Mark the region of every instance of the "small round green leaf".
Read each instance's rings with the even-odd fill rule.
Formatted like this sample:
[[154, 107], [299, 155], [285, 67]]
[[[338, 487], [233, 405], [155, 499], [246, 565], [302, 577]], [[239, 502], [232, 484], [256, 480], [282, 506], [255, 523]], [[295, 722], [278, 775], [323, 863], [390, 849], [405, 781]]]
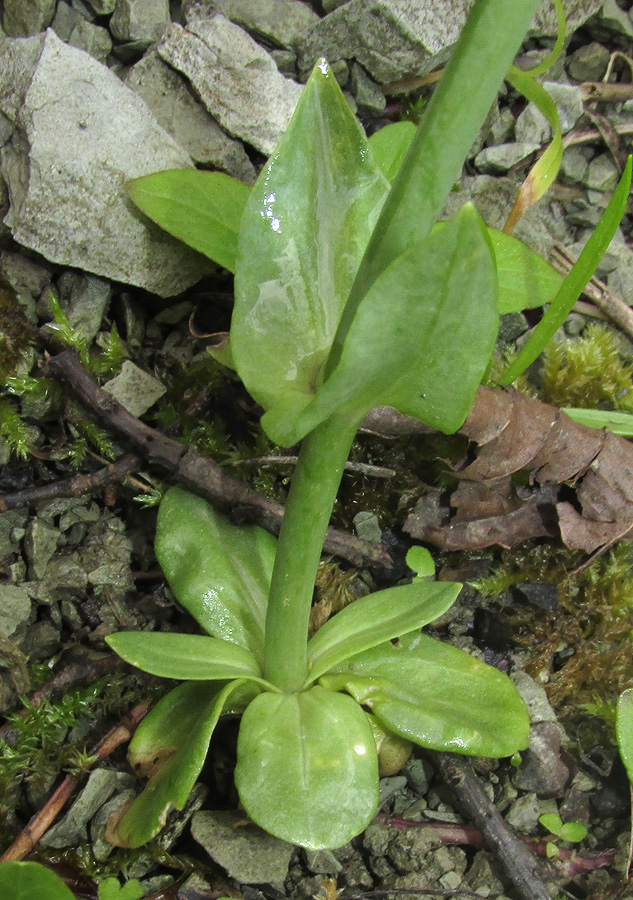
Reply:
[[295, 694], [260, 694], [247, 708], [242, 719], [238, 740], [235, 782], [242, 802], [249, 816], [266, 831], [284, 840], [312, 849], [340, 847], [361, 832], [368, 824], [375, 812], [378, 800], [378, 765], [375, 741], [365, 713], [350, 697], [316, 686], [304, 692]]
[[33, 862], [9, 861], [0, 864], [0, 897], [15, 900], [75, 900], [74, 895], [61, 879], [53, 872], [41, 864]]

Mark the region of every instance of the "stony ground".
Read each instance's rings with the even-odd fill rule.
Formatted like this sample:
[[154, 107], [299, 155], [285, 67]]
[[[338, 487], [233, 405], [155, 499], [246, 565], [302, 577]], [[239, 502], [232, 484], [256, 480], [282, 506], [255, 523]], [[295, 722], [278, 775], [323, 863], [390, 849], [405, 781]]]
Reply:
[[[107, 818], [140, 790], [120, 748], [105, 759], [91, 757], [95, 744], [133, 709], [158, 697], [165, 686], [117, 666], [102, 639], [120, 628], [181, 629], [184, 620], [158, 570], [151, 548], [157, 502], [170, 481], [169, 471], [130, 455], [126, 438], [88, 414], [67, 383], [44, 373], [46, 358], [72, 345], [85, 370], [131, 413], [173, 440], [194, 445], [269, 497], [284, 500], [290, 468], [260, 434], [255, 406], [233, 377], [207, 357], [203, 334], [227, 329], [230, 319], [232, 279], [151, 225], [130, 205], [121, 186], [127, 179], [168, 167], [217, 168], [251, 184], [286, 126], [309, 70], [325, 54], [368, 133], [402, 117], [417, 118], [431, 89], [407, 82], [442, 65], [470, 4], [461, 0], [302, 3], [298, 0], [80, 0], [4, 0], [0, 57], [0, 509], [0, 709], [8, 718], [0, 749], [0, 836], [4, 850], [68, 772], [79, 779], [70, 803], [39, 842], [33, 856], [54, 864], [79, 897], [97, 898], [97, 883], [108, 876], [140, 880], [143, 896], [163, 900], [202, 900], [220, 896], [352, 898], [383, 891], [499, 899], [519, 897], [450, 791], [426, 756], [417, 753], [399, 774], [383, 779], [380, 815], [360, 838], [336, 852], [299, 852], [249, 826], [237, 828], [231, 774], [236, 722], [224, 722], [190, 804], [149, 847], [135, 852], [116, 850], [105, 840]], [[530, 541], [509, 549], [435, 553], [439, 575], [469, 584], [455, 609], [436, 625], [437, 633], [511, 673], [531, 709], [532, 743], [519, 766], [477, 760], [474, 769], [508, 824], [537, 840], [551, 894], [600, 900], [633, 895], [622, 880], [628, 851], [629, 794], [613, 740], [613, 704], [618, 691], [632, 683], [633, 582], [628, 544], [574, 573], [585, 558], [554, 541]], [[544, 79], [562, 120], [566, 146], [561, 172], [548, 197], [522, 219], [515, 233], [546, 258], [556, 243], [577, 254], [608, 202], [633, 133], [633, 13], [627, 0], [567, 0], [567, 50]], [[390, 438], [361, 434], [334, 518], [337, 527], [387, 547], [396, 563], [391, 572], [329, 560], [320, 573], [318, 603], [330, 610], [351, 595], [406, 575], [404, 521], [420, 497], [451, 484], [445, 459], [460, 457], [462, 446], [435, 436]], [[585, 298], [559, 333], [557, 347], [522, 387], [552, 404], [632, 409], [633, 337], [607, 321]], [[551, 135], [541, 114], [506, 90], [486, 122], [446, 211], [472, 198], [488, 224], [502, 226], [522, 178]], [[633, 306], [633, 220], [628, 213], [597, 274], [615, 296]], [[551, 47], [556, 24], [551, 10], [544, 8], [518, 62], [528, 67]], [[503, 320], [498, 358], [522, 345], [537, 319], [519, 312]], [[589, 830], [578, 845], [547, 834], [538, 818], [552, 812]]]

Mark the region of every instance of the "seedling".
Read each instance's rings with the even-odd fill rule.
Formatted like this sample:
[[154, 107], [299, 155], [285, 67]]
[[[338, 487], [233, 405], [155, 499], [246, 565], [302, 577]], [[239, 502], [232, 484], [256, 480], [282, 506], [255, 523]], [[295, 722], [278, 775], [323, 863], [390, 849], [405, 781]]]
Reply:
[[[556, 813], [548, 813], [540, 816], [539, 823], [551, 834], [563, 841], [574, 843], [582, 842], [587, 834], [587, 829], [583, 824], [572, 822], [563, 823], [561, 817]], [[548, 841], [546, 851], [548, 857], [557, 857], [559, 853], [557, 846], [552, 842]]]
[[538, 5], [538, 0], [478, 0], [406, 155], [401, 144], [411, 136], [401, 129], [374, 154], [323, 60], [314, 69], [287, 130], [252, 191], [225, 175], [191, 171], [158, 173], [130, 184], [130, 197], [163, 227], [235, 272], [236, 298], [229, 343], [214, 353], [235, 367], [251, 395], [263, 408], [262, 428], [277, 445], [302, 445], [278, 540], [257, 527], [237, 527], [202, 500], [177, 487], [168, 491], [159, 509], [155, 554], [180, 604], [191, 613], [206, 634], [119, 633], [107, 642], [126, 661], [152, 674], [184, 681], [160, 701], [134, 734], [129, 760], [150, 783], [117, 825], [117, 839], [123, 846], [140, 846], [160, 830], [170, 807], [182, 808], [202, 768], [216, 722], [224, 712], [241, 712], [235, 781], [243, 808], [256, 823], [279, 838], [310, 848], [339, 847], [363, 830], [377, 810], [379, 765], [372, 724], [398, 738], [428, 748], [492, 757], [509, 756], [527, 746], [529, 727], [526, 706], [505, 674], [420, 632], [453, 605], [462, 586], [420, 579], [352, 602], [307, 640], [313, 588], [326, 530], [352, 440], [368, 410], [386, 404], [450, 434], [462, 425], [491, 358], [498, 326], [498, 308], [521, 308], [558, 292], [561, 279], [514, 238], [486, 229], [473, 206], [466, 205], [451, 222], [434, 224]]

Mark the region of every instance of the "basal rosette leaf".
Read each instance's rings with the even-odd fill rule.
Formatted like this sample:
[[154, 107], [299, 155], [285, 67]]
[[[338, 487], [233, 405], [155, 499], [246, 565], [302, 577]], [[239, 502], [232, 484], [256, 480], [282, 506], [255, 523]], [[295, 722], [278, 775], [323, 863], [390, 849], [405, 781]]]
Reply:
[[390, 405], [444, 432], [454, 432], [464, 421], [492, 354], [498, 328], [496, 268], [484, 225], [473, 206], [468, 204], [450, 221], [407, 250], [378, 277], [360, 303], [342, 345], [338, 364], [312, 402], [303, 408], [272, 408], [261, 421], [270, 438], [283, 445], [292, 445], [337, 411], [345, 411], [351, 420], [361, 417], [376, 405]]
[[75, 900], [74, 895], [63, 881], [53, 872], [41, 864], [30, 861], [11, 861], [0, 863], [0, 897], [15, 900]]
[[616, 733], [620, 754], [626, 770], [629, 781], [633, 784], [633, 688], [629, 688], [620, 695], [617, 706], [616, 719]]
[[276, 538], [257, 526], [236, 526], [201, 498], [179, 488], [171, 488], [160, 504], [155, 545], [156, 556], [178, 601], [198, 622], [208, 634], [236, 644], [249, 650], [261, 666], [263, 658], [264, 628], [268, 593], [276, 549]]
[[226, 704], [243, 688], [243, 683], [238, 680], [223, 685], [194, 683], [180, 685], [161, 699], [139, 726], [130, 744], [128, 758], [133, 768], [143, 777], [149, 777], [148, 784], [119, 821], [110, 839], [124, 847], [138, 847], [150, 840], [164, 827], [169, 810], [173, 807], [179, 810], [183, 808], [204, 764], [213, 732]]
[[317, 631], [308, 644], [309, 681], [314, 681], [329, 670], [355, 655], [404, 634], [419, 629], [443, 615], [454, 603], [461, 589], [462, 585], [446, 582], [415, 582], [379, 591], [354, 601], [330, 619]]
[[526, 706], [511, 681], [501, 672], [454, 647], [421, 634], [409, 634], [401, 638], [397, 644], [386, 643], [353, 657], [318, 682], [331, 690], [345, 690], [370, 711], [384, 727], [418, 745], [432, 749], [493, 758], [507, 756], [528, 746], [529, 720]]
[[292, 398], [299, 403], [308, 401], [319, 386], [322, 369], [361, 258], [389, 187], [374, 160], [366, 139], [325, 61], [319, 62], [308, 80], [287, 130], [256, 182], [243, 214], [238, 245], [235, 305], [231, 329], [232, 354], [239, 374], [252, 395], [266, 410]]
[[315, 686], [306, 691], [292, 694], [260, 694], [247, 708], [242, 719], [238, 739], [235, 781], [243, 806], [250, 817], [266, 831], [284, 840], [312, 849], [339, 847], [360, 833], [369, 823], [375, 812], [378, 801], [378, 765], [375, 741], [365, 713], [352, 698]]

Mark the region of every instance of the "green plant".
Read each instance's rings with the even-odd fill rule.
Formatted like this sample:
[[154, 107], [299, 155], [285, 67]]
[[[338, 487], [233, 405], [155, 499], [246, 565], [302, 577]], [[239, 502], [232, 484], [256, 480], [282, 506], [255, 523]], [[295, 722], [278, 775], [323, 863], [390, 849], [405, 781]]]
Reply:
[[[563, 841], [574, 843], [582, 842], [587, 834], [587, 829], [584, 825], [574, 822], [563, 823], [561, 817], [556, 813], [547, 813], [539, 816], [539, 823], [552, 835]], [[551, 841], [548, 841], [546, 851], [548, 857], [555, 857], [559, 855], [558, 847]]]
[[236, 273], [236, 296], [230, 338], [221, 358], [235, 367], [251, 395], [265, 410], [261, 423], [269, 438], [282, 447], [302, 443], [278, 541], [257, 527], [236, 527], [199, 498], [175, 487], [166, 493], [159, 510], [156, 555], [179, 602], [207, 634], [121, 633], [108, 637], [109, 645], [128, 662], [153, 674], [184, 681], [160, 701], [134, 734], [129, 760], [150, 783], [117, 825], [119, 843], [139, 847], [161, 828], [171, 805], [181, 809], [204, 763], [214, 726], [223, 712], [241, 712], [235, 779], [242, 804], [255, 823], [283, 839], [311, 848], [340, 846], [361, 831], [373, 817], [378, 799], [378, 761], [372, 721], [397, 737], [430, 748], [491, 757], [508, 756], [528, 746], [528, 711], [509, 678], [465, 653], [421, 633], [421, 628], [441, 615], [456, 601], [461, 585], [424, 580], [378, 592], [347, 605], [307, 640], [313, 589], [326, 529], [355, 432], [371, 407], [386, 403], [449, 434], [462, 424], [492, 355], [498, 326], [498, 299], [504, 310], [550, 299], [560, 288], [560, 278], [514, 238], [486, 229], [472, 205], [465, 206], [451, 222], [434, 224], [538, 4], [536, 0], [478, 0], [402, 164], [402, 135], [371, 150], [324, 60], [314, 68], [287, 131], [251, 191], [226, 176], [190, 171], [159, 173], [131, 183], [129, 195], [153, 220]]
[[[616, 735], [620, 753], [630, 784], [632, 806], [633, 808], [633, 688], [628, 688], [621, 693], [616, 707]], [[627, 878], [633, 856], [633, 822], [632, 820], [628, 860], [625, 873]]]
[[[34, 862], [11, 861], [0, 863], [0, 897], [11, 897], [15, 900], [75, 900], [74, 895], [62, 880], [52, 871], [40, 863]], [[132, 879], [121, 886], [117, 878], [109, 877], [98, 886], [98, 900], [139, 900], [143, 895], [143, 888], [137, 880]]]

